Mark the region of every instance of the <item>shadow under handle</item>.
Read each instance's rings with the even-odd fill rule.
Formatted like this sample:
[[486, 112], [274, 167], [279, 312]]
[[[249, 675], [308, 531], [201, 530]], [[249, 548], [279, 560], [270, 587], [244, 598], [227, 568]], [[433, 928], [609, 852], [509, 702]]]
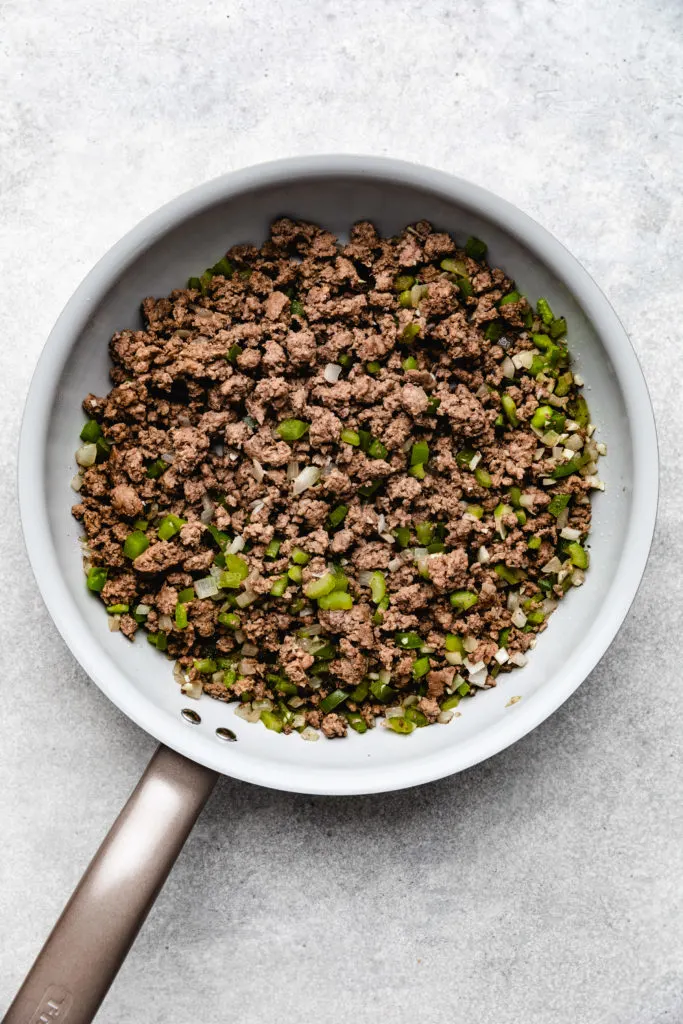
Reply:
[[217, 780], [217, 773], [190, 760], [162, 745], [157, 749], [138, 784], [87, 869], [3, 1019], [3, 1024], [50, 1024], [57, 1021], [69, 1024], [88, 1024], [92, 1021]]

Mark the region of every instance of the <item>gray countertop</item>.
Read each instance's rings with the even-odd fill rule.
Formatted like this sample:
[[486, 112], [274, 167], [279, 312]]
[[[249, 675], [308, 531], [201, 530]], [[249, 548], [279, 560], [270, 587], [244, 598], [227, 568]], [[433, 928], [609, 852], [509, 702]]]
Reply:
[[683, 8], [674, 0], [492, 0], [488, 3], [297, 0], [140, 4], [131, 0], [43, 0], [37, 5], [10, 0], [0, 6], [0, 262], [0, 370], [3, 678], [1, 712], [0, 1008], [6, 1006], [67, 897], [154, 749], [155, 744], [108, 703], [67, 652], [42, 606], [22, 548], [15, 491], [15, 447], [24, 394], [41, 346], [60, 309], [82, 276], [122, 233], [166, 199], [219, 172], [277, 156], [332, 151], [386, 154], [422, 161], [475, 180], [517, 204], [553, 231], [595, 276], [622, 318], [643, 362], [658, 417], [662, 457], [662, 509], [649, 569], [633, 610], [612, 648], [584, 686], [551, 720], [493, 761], [417, 791], [357, 799], [322, 799], [280, 794], [222, 780], [97, 1018], [104, 1024], [262, 1022], [422, 1021], [434, 1024], [667, 1024], [683, 1020], [683, 843], [680, 657], [683, 538], [681, 327], [683, 203]]

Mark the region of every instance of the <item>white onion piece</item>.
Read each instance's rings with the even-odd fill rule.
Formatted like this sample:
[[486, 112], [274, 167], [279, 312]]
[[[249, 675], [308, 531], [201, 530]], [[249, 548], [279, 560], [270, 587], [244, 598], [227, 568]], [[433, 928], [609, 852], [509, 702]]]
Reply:
[[299, 464], [297, 460], [292, 460], [287, 464], [286, 477], [287, 481], [293, 481], [297, 476], [299, 472]]
[[139, 603], [135, 609], [135, 614], [142, 616], [147, 616], [151, 610], [151, 606], [147, 604]]
[[468, 659], [465, 659], [464, 666], [470, 675], [480, 673], [486, 666], [483, 660], [480, 660], [475, 663], [470, 662]]
[[265, 501], [261, 499], [258, 499], [250, 503], [249, 508], [253, 514], [257, 514], [263, 509], [265, 505]]
[[384, 708], [384, 717], [388, 719], [393, 718], [402, 717], [404, 713], [404, 708], [401, 706], [395, 706], [391, 707]]
[[585, 477], [586, 481], [591, 488], [603, 491], [605, 490], [605, 483], [601, 480], [595, 475], [590, 475]]
[[212, 575], [198, 580], [194, 584], [195, 593], [199, 599], [204, 599], [209, 598], [219, 593], [219, 588], [216, 579]]
[[527, 616], [519, 606], [513, 613], [511, 619], [513, 625], [520, 629], [523, 629], [527, 621]]
[[599, 456], [607, 456], [607, 446], [604, 442], [600, 442], [596, 444], [597, 452]]
[[320, 733], [311, 726], [306, 726], [299, 735], [302, 739], [306, 741], [313, 742], [318, 741], [320, 737]]
[[246, 634], [240, 629], [234, 629], [234, 637], [236, 642], [241, 644], [246, 641]]
[[173, 463], [175, 457], [173, 452], [167, 451], [160, 454], [161, 459], [169, 465]]
[[507, 651], [504, 647], [500, 647], [496, 652], [494, 656], [495, 660], [499, 665], [503, 665], [509, 660], [509, 656]]
[[570, 541], [578, 541], [581, 536], [581, 531], [573, 528], [566, 527], [561, 530], [560, 535], [561, 538]]
[[489, 392], [488, 388], [486, 384], [481, 384], [475, 393], [476, 397], [480, 398], [480, 399], [488, 396]]
[[512, 361], [515, 367], [529, 369], [533, 363], [534, 354], [530, 351], [525, 350], [512, 357]]
[[378, 535], [383, 539], [386, 543], [392, 544], [396, 541], [392, 534], [385, 532]]
[[173, 627], [173, 623], [171, 617], [164, 614], [159, 616], [158, 623], [159, 629], [165, 631], [170, 631]]
[[475, 673], [470, 673], [468, 681], [473, 685], [481, 688], [485, 687], [488, 675], [488, 670], [484, 665], [484, 668]]
[[412, 694], [405, 698], [402, 702], [404, 708], [408, 707], [413, 706], [419, 703], [419, 698], [417, 694]]
[[273, 704], [271, 700], [267, 698], [263, 698], [252, 701], [252, 708], [259, 711], [268, 710], [272, 710]]
[[585, 575], [583, 571], [579, 569], [575, 569], [572, 573], [571, 577], [572, 579], [572, 584], [575, 586], [581, 586], [585, 581]]
[[532, 495], [526, 494], [522, 494], [519, 499], [519, 503], [521, 507], [528, 509], [532, 509], [534, 504], [534, 499]]
[[372, 571], [364, 570], [359, 573], [358, 579], [359, 585], [365, 587], [370, 585], [370, 580], [373, 574]]
[[206, 494], [202, 496], [202, 501], [203, 509], [200, 515], [200, 520], [202, 524], [206, 525], [210, 524], [213, 517], [214, 504]]
[[390, 560], [387, 566], [388, 571], [391, 573], [395, 572], [401, 568], [403, 564], [402, 560], [399, 558], [395, 558]]
[[568, 523], [569, 517], [569, 512], [568, 508], [564, 508], [560, 513], [557, 519], [557, 527], [560, 531], [566, 527]]
[[199, 699], [202, 695], [203, 689], [201, 681], [197, 680], [193, 681], [185, 681], [181, 686], [182, 693], [187, 696], [194, 699]]
[[490, 560], [490, 556], [486, 547], [482, 545], [478, 550], [477, 555], [477, 561], [481, 564], [487, 564]]
[[515, 377], [515, 366], [512, 359], [506, 355], [501, 364], [501, 368], [505, 378], [512, 379]]
[[115, 632], [120, 630], [120, 615], [113, 615], [108, 617], [108, 627], [110, 632]]
[[242, 551], [246, 545], [246, 541], [242, 536], [237, 534], [230, 545], [228, 546], [227, 551], [228, 554], [236, 554]]
[[482, 457], [481, 452], [476, 452], [472, 459], [470, 461], [469, 467], [472, 471], [477, 468], [477, 467], [481, 461]]
[[218, 580], [224, 570], [217, 566], [213, 565], [208, 568], [209, 573], [214, 579]]
[[565, 443], [565, 447], [573, 452], [573, 453], [579, 451], [583, 446], [583, 440], [579, 434], [573, 433], [567, 439]]
[[83, 477], [78, 473], [70, 480], [70, 485], [73, 490], [77, 492], [81, 489], [83, 482]]
[[527, 663], [528, 660], [525, 655], [520, 652], [511, 654], [509, 659], [511, 663], [519, 667], [524, 667]]
[[452, 666], [457, 666], [461, 665], [463, 660], [460, 651], [447, 651], [444, 656], [447, 663]]
[[78, 449], [75, 454], [76, 462], [81, 466], [87, 468], [95, 464], [97, 456], [97, 448], [96, 444], [85, 444]]
[[256, 674], [256, 667], [245, 660], [241, 660], [239, 664], [239, 671], [242, 676], [252, 676]]
[[553, 599], [548, 598], [544, 599], [540, 606], [541, 609], [546, 616], [552, 613], [558, 606], [558, 601]]
[[257, 600], [258, 596], [254, 591], [245, 590], [236, 597], [236, 605], [241, 608], [245, 608]]
[[391, 673], [388, 669], [384, 668], [379, 671], [378, 676], [379, 681], [385, 684], [389, 684], [391, 680]]
[[553, 556], [542, 568], [542, 572], [549, 574], [559, 573], [562, 568], [562, 564], [557, 556]]
[[258, 649], [255, 645], [248, 643], [244, 643], [241, 652], [243, 656], [248, 657], [255, 657], [258, 653]]
[[386, 528], [386, 518], [384, 514], [380, 513], [378, 517], [377, 526], [377, 531], [381, 536], [385, 532]]
[[476, 649], [478, 645], [478, 641], [473, 637], [469, 636], [464, 638], [463, 643], [464, 650], [468, 653], [473, 653]]
[[325, 365], [323, 373], [324, 378], [327, 383], [336, 383], [342, 371], [341, 365], [333, 363], [329, 363]]
[[454, 711], [450, 710], [440, 712], [437, 718], [437, 722], [441, 724], [448, 724], [452, 720], [454, 716]]
[[321, 469], [315, 466], [307, 466], [300, 472], [294, 481], [293, 486], [293, 493], [295, 496], [302, 493], [317, 483], [321, 475]]
[[516, 591], [509, 591], [507, 599], [507, 610], [512, 612], [516, 610], [519, 606], [519, 593]]
[[584, 381], [581, 375], [574, 373], [574, 383], [577, 387], [581, 387], [584, 385]]
[[265, 475], [265, 471], [262, 465], [256, 458], [252, 459], [252, 464], [254, 473], [254, 477], [257, 483], [261, 483], [263, 480]]

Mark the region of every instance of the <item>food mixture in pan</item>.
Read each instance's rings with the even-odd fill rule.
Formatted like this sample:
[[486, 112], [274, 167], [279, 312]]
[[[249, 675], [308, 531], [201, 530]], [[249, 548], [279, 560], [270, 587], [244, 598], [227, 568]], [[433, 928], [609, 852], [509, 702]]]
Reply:
[[111, 627], [132, 641], [137, 633], [175, 662], [174, 675], [185, 695], [241, 702], [236, 713], [278, 732], [298, 731], [307, 739], [362, 733], [379, 723], [399, 734], [453, 717], [460, 702], [498, 683], [513, 667], [522, 666], [561, 597], [585, 579], [591, 488], [602, 488], [596, 464], [605, 447], [593, 440], [593, 426], [566, 345], [567, 323], [541, 298], [533, 308], [502, 270], [487, 265], [485, 243], [472, 237], [463, 246], [423, 221], [384, 239], [369, 222], [354, 225], [347, 245], [316, 225], [280, 218], [263, 246], [235, 245], [215, 266], [166, 298], [143, 300], [143, 329], [121, 331], [110, 340], [113, 388], [104, 398], [88, 394], [74, 487], [81, 495], [73, 513], [83, 524], [87, 585], [105, 605]]

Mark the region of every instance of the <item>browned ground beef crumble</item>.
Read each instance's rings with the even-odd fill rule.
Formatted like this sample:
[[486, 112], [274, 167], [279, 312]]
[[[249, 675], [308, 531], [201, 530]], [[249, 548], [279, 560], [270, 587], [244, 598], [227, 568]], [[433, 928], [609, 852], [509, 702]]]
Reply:
[[532, 647], [559, 597], [582, 580], [588, 557], [582, 545], [590, 526], [589, 490], [597, 486], [598, 446], [564, 346], [565, 326], [541, 300], [535, 312], [502, 270], [486, 265], [484, 245], [471, 238], [465, 248], [423, 221], [386, 240], [367, 221], [353, 226], [347, 245], [315, 225], [280, 218], [263, 246], [235, 245], [217, 267], [166, 298], [143, 300], [144, 329], [117, 332], [110, 342], [113, 388], [106, 397], [87, 396], [82, 465], [97, 459], [74, 482], [81, 499], [72, 512], [85, 526], [88, 582], [109, 610], [112, 624], [131, 640], [142, 624], [151, 642], [179, 664], [175, 674], [185, 693], [242, 702], [242, 716], [280, 731], [320, 729], [330, 738], [374, 726], [378, 714], [398, 733], [451, 716], [459, 698], [491, 685]]

